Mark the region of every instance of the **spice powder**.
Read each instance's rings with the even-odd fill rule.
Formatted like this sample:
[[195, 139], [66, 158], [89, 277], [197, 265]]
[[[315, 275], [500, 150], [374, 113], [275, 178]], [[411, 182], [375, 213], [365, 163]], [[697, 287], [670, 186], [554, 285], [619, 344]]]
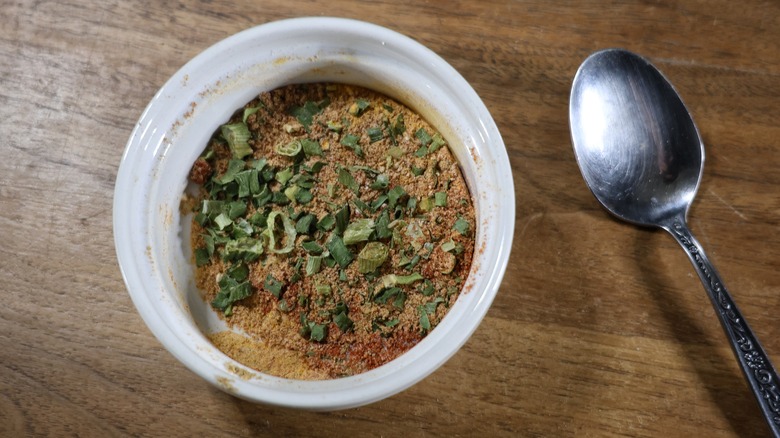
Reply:
[[287, 378], [320, 379], [353, 375], [381, 366], [414, 346], [439, 323], [457, 298], [470, 268], [474, 250], [475, 219], [472, 201], [458, 165], [442, 136], [409, 108], [381, 94], [359, 87], [337, 84], [299, 84], [265, 92], [235, 113], [213, 136], [203, 154], [193, 165], [189, 179], [200, 186], [191, 235], [198, 288], [229, 325], [250, 337], [222, 333], [210, 336], [211, 341], [229, 356], [259, 371]]

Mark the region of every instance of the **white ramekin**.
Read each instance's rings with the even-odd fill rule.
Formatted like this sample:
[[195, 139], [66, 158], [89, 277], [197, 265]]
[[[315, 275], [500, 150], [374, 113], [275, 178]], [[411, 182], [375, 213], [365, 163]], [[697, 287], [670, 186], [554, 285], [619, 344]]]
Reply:
[[[430, 374], [456, 352], [474, 332], [494, 299], [506, 268], [512, 242], [515, 214], [514, 186], [506, 150], [492, 117], [473, 89], [449, 64], [424, 46], [396, 32], [364, 22], [335, 18], [298, 18], [264, 24], [236, 34], [212, 46], [186, 64], [159, 90], [143, 113], [129, 139], [118, 172], [115, 189], [113, 225], [117, 255], [126, 286], [142, 318], [164, 347], [192, 371], [225, 391], [250, 401], [315, 410], [336, 410], [370, 403], [400, 392]], [[449, 140], [472, 193], [477, 215], [477, 252], [463, 292], [442, 322], [419, 344], [392, 362], [360, 375], [325, 381], [302, 381], [279, 378], [254, 371], [230, 359], [214, 347], [203, 334], [225, 327], [196, 291], [190, 257], [188, 219], [180, 214], [179, 206], [191, 164], [201, 152], [210, 136], [235, 110], [262, 92], [290, 83], [329, 81], [360, 85], [386, 94], [415, 109]]]

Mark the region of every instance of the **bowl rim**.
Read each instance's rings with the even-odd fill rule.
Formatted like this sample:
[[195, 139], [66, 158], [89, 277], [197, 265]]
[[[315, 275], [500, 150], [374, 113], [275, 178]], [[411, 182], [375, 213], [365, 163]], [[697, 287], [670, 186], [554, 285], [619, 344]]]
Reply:
[[[144, 110], [129, 139], [121, 159], [115, 186], [113, 210], [114, 241], [121, 273], [127, 289], [142, 319], [164, 347], [188, 368], [219, 388], [250, 401], [316, 410], [333, 410], [368, 404], [402, 391], [430, 374], [460, 349], [483, 319], [497, 292], [506, 269], [512, 244], [515, 212], [514, 184], [504, 143], [486, 107], [473, 89], [455, 69], [428, 48], [406, 36], [378, 25], [351, 19], [328, 17], [302, 17], [271, 22], [250, 28], [228, 37], [206, 49], [184, 65], [158, 91]], [[203, 66], [215, 58], [245, 43], [257, 41], [272, 35], [291, 35], [306, 29], [332, 33], [346, 39], [365, 38], [389, 46], [432, 71], [441, 73], [479, 115], [481, 141], [493, 159], [488, 163], [505, 185], [500, 192], [500, 208], [495, 212], [497, 223], [485, 225], [492, 228], [499, 242], [490, 242], [490, 265], [486, 267], [482, 290], [469, 292], [472, 306], [448, 344], [443, 348], [432, 341], [438, 329], [433, 330], [422, 342], [395, 360], [374, 370], [354, 376], [322, 381], [303, 381], [284, 379], [259, 373], [249, 380], [240, 379], [215, 363], [225, 363], [226, 356], [210, 360], [178, 332], [178, 326], [168, 321], [151, 296], [150, 283], [143, 275], [161, 275], [155, 272], [155, 261], [150, 254], [140, 255], [139, 235], [151, 238], [146, 229], [154, 230], [153, 213], [132, 215], [131, 211], [139, 201], [147, 211], [158, 206], [149, 204], [156, 199], [154, 182], [158, 164], [149, 164], [151, 157], [160, 162], [164, 161], [182, 127], [175, 124], [159, 126], [160, 111], [176, 99], [176, 95]], [[421, 362], [419, 358], [430, 352], [438, 352], [434, 360]], [[146, 175], [137, 171], [152, 165], [152, 174]], [[469, 150], [475, 160], [483, 151]], [[415, 365], [415, 372], [404, 372], [411, 364]]]

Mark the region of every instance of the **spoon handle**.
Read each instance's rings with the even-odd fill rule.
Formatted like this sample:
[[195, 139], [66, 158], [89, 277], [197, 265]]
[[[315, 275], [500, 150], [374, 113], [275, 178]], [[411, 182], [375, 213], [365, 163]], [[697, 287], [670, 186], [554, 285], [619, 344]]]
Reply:
[[776, 437], [780, 437], [780, 379], [768, 356], [740, 312], [712, 264], [707, 257], [702, 247], [689, 230], [683, 218], [675, 217], [661, 226], [669, 232], [685, 250], [696, 270], [715, 309], [736, 357], [769, 426]]

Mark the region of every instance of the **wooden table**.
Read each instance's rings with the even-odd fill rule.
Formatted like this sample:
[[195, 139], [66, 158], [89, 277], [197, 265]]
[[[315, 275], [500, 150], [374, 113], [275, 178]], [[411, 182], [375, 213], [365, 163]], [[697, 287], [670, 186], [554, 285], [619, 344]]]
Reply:
[[[684, 254], [668, 234], [617, 223], [601, 209], [584, 184], [573, 157], [568, 128], [568, 98], [572, 78], [580, 62], [592, 51], [619, 45], [648, 57], [672, 80], [692, 112], [707, 146], [705, 174], [690, 216], [690, 225], [716, 264], [739, 305], [777, 364], [780, 358], [780, 3], [756, 1], [608, 1], [310, 2], [306, 1], [160, 2], [70, 0], [66, 2], [3, 2], [0, 24], [0, 244], [0, 436], [251, 436], [655, 436], [760, 437], [768, 434], [697, 277]], [[195, 376], [165, 351], [140, 319], [126, 291], [116, 262], [111, 224], [114, 179], [128, 135], [155, 91], [186, 61], [215, 42], [253, 25], [300, 15], [327, 15], [359, 18], [397, 30], [428, 46], [459, 70], [483, 98], [503, 134], [514, 174], [517, 206], [513, 252], [501, 290], [485, 320], [465, 347], [433, 375], [401, 394], [366, 407], [333, 413], [309, 413], [250, 404], [220, 391]]]

